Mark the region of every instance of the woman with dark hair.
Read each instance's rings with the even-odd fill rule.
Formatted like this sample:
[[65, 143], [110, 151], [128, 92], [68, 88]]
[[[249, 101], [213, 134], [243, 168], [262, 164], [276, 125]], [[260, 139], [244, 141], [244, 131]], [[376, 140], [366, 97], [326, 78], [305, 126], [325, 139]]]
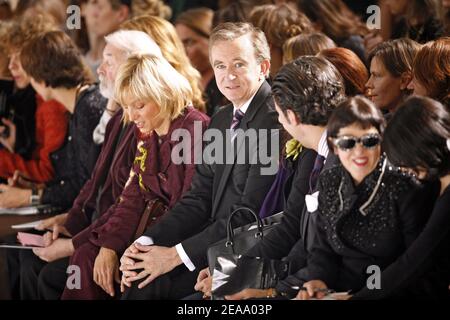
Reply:
[[317, 30], [324, 33], [337, 43], [338, 47], [347, 48], [355, 52], [364, 63], [366, 60], [363, 36], [367, 34], [368, 30], [366, 26], [356, 14], [352, 12], [342, 0], [336, 0], [332, 1], [326, 0], [298, 0], [297, 2], [300, 11], [304, 13], [310, 19]]
[[381, 141], [385, 122], [380, 110], [364, 97], [355, 97], [349, 99], [336, 108], [329, 121], [327, 131], [329, 148], [339, 157], [341, 164], [326, 171], [319, 178], [319, 192], [315, 224], [315, 239], [310, 248], [307, 266], [296, 273], [298, 281], [295, 285], [302, 288], [297, 295], [298, 299], [323, 298], [328, 287], [338, 291], [359, 290], [366, 286], [368, 275], [367, 270], [369, 266], [376, 265], [382, 270], [395, 260], [410, 244], [420, 232], [424, 222], [421, 214], [423, 207], [427, 208], [429, 199], [423, 191], [419, 194], [413, 179], [388, 164], [386, 157], [381, 155]]
[[209, 56], [208, 42], [212, 28], [213, 10], [206, 8], [195, 8], [182, 13], [177, 18], [174, 25], [177, 33], [184, 46], [187, 55], [192, 65], [201, 75], [201, 79], [200, 83], [206, 102], [206, 112], [210, 117], [217, 111], [220, 106], [224, 105], [226, 100], [218, 88], [212, 67], [210, 63]]
[[402, 256], [381, 273], [383, 284], [380, 290], [370, 290], [366, 288], [354, 295], [354, 299], [375, 299], [396, 297], [435, 298], [450, 298], [450, 227], [450, 113], [440, 103], [426, 97], [412, 97], [405, 102], [392, 118], [385, 132], [383, 146], [391, 162], [412, 172], [420, 179], [428, 179], [436, 197], [438, 196], [430, 217], [423, 231]]
[[391, 37], [394, 39], [402, 37], [406, 37], [418, 42], [419, 43], [425, 43], [438, 38], [443, 35], [443, 27], [438, 15], [439, 6], [438, 5], [437, 0], [386, 0], [386, 4], [390, 11], [390, 13], [398, 19], [393, 29], [394, 31]]
[[412, 78], [412, 68], [414, 59], [421, 46], [414, 41], [406, 38], [403, 38], [384, 42], [376, 46], [370, 53], [368, 59], [370, 66], [370, 77], [366, 84], [367, 90], [367, 96], [371, 99], [373, 103], [385, 113], [393, 113], [398, 107], [412, 91], [407, 88]]
[[326, 59], [332, 63], [338, 70], [344, 78], [345, 86], [345, 92], [347, 97], [351, 97], [357, 95], [363, 95], [365, 92], [365, 84], [368, 79], [368, 72], [366, 67], [359, 57], [351, 50], [344, 48], [333, 48], [320, 51], [318, 56]]
[[430, 42], [424, 45], [417, 54], [413, 63], [413, 78], [408, 88], [414, 90], [415, 95], [427, 96], [439, 101], [448, 108], [450, 108], [450, 37], [446, 37]]
[[[25, 44], [20, 53], [20, 60], [26, 72], [30, 77], [31, 84], [37, 93], [46, 101], [53, 99], [62, 104], [69, 113], [68, 132], [62, 147], [51, 154], [51, 159], [55, 172], [55, 177], [45, 185], [25, 184], [14, 186], [2, 186], [2, 192], [0, 196], [0, 207], [16, 207], [41, 204], [50, 204], [64, 210], [71, 207], [73, 201], [90, 175], [96, 160], [98, 150], [94, 150], [92, 133], [100, 118], [107, 102], [101, 95], [96, 85], [91, 85], [90, 72], [83, 62], [81, 55], [72, 40], [63, 31], [50, 31], [34, 38]], [[49, 64], [48, 57], [52, 59]]]

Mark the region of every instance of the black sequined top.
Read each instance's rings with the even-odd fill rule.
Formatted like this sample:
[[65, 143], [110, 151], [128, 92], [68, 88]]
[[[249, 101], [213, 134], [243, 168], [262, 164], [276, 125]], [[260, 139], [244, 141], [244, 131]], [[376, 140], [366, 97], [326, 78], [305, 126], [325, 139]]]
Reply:
[[55, 176], [53, 180], [47, 184], [42, 197], [42, 203], [49, 204], [64, 209], [70, 208], [74, 200], [79, 193], [84, 184], [90, 176], [98, 155], [98, 150], [93, 141], [92, 135], [106, 106], [107, 101], [100, 93], [98, 85], [92, 85], [82, 92], [77, 99], [73, 114], [70, 115], [68, 130], [64, 144], [60, 149], [51, 154], [51, 160], [55, 170]]
[[308, 267], [299, 271], [298, 275], [299, 281], [307, 281], [317, 279], [324, 281], [329, 287], [338, 290], [356, 290], [365, 286], [367, 279], [374, 272], [368, 272], [367, 268], [372, 265], [377, 266], [382, 270], [399, 256], [419, 234], [423, 227], [430, 211], [424, 207], [428, 208], [432, 205], [417, 183], [411, 178], [390, 165], [383, 156], [375, 170], [362, 181], [358, 186], [354, 185], [352, 177], [341, 165], [332, 168], [322, 173], [319, 180], [319, 206], [316, 212], [315, 227], [316, 234], [308, 260]]

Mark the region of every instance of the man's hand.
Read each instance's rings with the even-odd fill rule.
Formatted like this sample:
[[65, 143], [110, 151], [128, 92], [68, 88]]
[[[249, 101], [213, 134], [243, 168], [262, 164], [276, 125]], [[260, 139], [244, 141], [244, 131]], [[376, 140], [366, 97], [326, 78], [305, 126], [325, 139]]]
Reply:
[[117, 255], [115, 251], [107, 248], [101, 247], [98, 255], [95, 260], [93, 272], [93, 278], [94, 282], [98, 285], [108, 294], [113, 298], [115, 294], [114, 287], [114, 280], [118, 283], [120, 283], [119, 270], [119, 261]]
[[226, 295], [225, 298], [227, 300], [245, 300], [255, 298], [266, 298], [268, 295], [268, 289], [257, 289], [247, 288], [237, 293], [230, 295]]
[[143, 270], [135, 276], [130, 276], [125, 279], [129, 282], [131, 282], [147, 278], [139, 284], [138, 288], [141, 289], [158, 277], [169, 272], [182, 263], [182, 261], [174, 247], [169, 248], [152, 245], [153, 246], [145, 246], [135, 243], [134, 246], [141, 252], [137, 253], [126, 253], [127, 257], [135, 260], [134, 265], [121, 265], [120, 270], [124, 272], [128, 271]]
[[323, 281], [319, 280], [312, 280], [307, 282], [303, 284], [303, 289], [299, 291], [296, 297], [297, 300], [308, 300], [312, 298], [322, 299], [327, 293], [325, 292], [328, 288], [326, 284]]
[[[0, 142], [9, 152], [14, 153], [14, 151], [16, 140], [16, 127], [14, 123], [10, 120], [5, 118], [2, 118], [3, 125], [1, 126], [0, 127]], [[6, 126], [9, 130], [9, 133], [7, 137], [3, 136], [3, 134], [6, 130]]]
[[203, 292], [203, 298], [211, 297], [212, 280], [212, 276], [210, 274], [209, 269], [208, 267], [202, 270], [201, 270], [197, 278], [197, 282], [194, 287], [195, 290]]
[[30, 199], [32, 191], [28, 189], [23, 189], [9, 186], [4, 184], [0, 184], [0, 207], [5, 208], [14, 208], [28, 206], [30, 205]]
[[51, 262], [61, 258], [67, 257], [72, 255], [74, 251], [74, 247], [71, 239], [61, 239], [61, 238], [54, 241], [50, 246], [42, 248], [36, 248], [32, 251], [42, 260], [47, 262]]
[[[134, 242], [126, 250], [120, 260], [120, 270], [122, 270], [122, 267], [127, 265], [129, 266], [133, 266], [135, 262], [134, 260], [128, 257], [129, 254], [134, 253], [139, 253], [139, 251], [136, 247]], [[125, 286], [130, 287], [131, 287], [131, 282], [127, 280], [129, 277], [133, 277], [137, 275], [137, 273], [133, 271], [123, 271], [120, 285], [120, 289], [122, 293], [125, 291]]]
[[68, 213], [63, 213], [47, 219], [41, 221], [35, 228], [35, 229], [43, 231], [44, 230], [54, 230], [55, 225], [56, 226], [62, 226], [66, 222]]

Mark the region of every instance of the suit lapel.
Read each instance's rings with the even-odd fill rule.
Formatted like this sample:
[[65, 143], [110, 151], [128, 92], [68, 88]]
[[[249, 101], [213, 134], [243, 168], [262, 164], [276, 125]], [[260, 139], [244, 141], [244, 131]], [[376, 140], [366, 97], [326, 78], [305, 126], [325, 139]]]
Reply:
[[[237, 155], [241, 152], [241, 148], [245, 145], [245, 139], [240, 140], [235, 140], [238, 144], [235, 149], [237, 151], [232, 153], [227, 153], [226, 158], [226, 165], [223, 166], [224, 168], [213, 204], [212, 216], [214, 217], [218, 206], [222, 197], [230, 175], [234, 166], [236, 159]], [[249, 129], [249, 124], [254, 118], [263, 104], [267, 97], [270, 93], [270, 85], [265, 81], [261, 86], [253, 99], [250, 104], [238, 128], [243, 129], [244, 131]], [[230, 129], [229, 128], [231, 124], [231, 119], [229, 125], [226, 129]], [[230, 143], [227, 141], [223, 140], [226, 143]], [[233, 148], [233, 145], [230, 146]]]

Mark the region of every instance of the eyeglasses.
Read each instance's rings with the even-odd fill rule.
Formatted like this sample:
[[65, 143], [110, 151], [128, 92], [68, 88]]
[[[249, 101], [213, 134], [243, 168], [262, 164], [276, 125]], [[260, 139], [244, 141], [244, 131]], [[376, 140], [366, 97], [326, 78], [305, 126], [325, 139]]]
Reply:
[[362, 136], [358, 138], [351, 136], [344, 136], [338, 137], [334, 139], [334, 145], [341, 150], [346, 151], [353, 149], [358, 142], [366, 149], [371, 149], [377, 147], [381, 142], [381, 136], [378, 134], [368, 134]]

